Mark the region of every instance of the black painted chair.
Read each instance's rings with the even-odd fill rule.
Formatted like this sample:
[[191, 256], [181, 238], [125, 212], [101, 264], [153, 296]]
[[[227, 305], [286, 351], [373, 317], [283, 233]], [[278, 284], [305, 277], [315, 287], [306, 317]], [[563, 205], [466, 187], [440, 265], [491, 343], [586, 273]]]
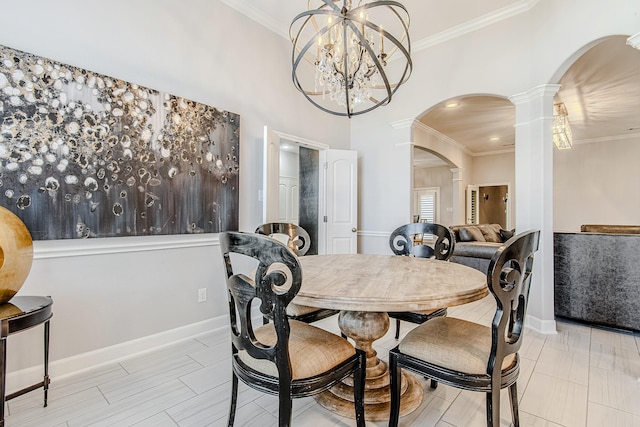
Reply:
[[538, 248], [539, 231], [529, 231], [513, 237], [503, 244], [492, 258], [487, 275], [488, 288], [498, 304], [491, 327], [451, 317], [441, 317], [422, 324], [409, 332], [399, 345], [389, 352], [391, 407], [389, 426], [394, 427], [398, 425], [400, 405], [401, 368], [410, 370], [438, 382], [458, 388], [486, 393], [486, 406], [487, 426], [491, 427], [500, 425], [500, 389], [509, 387], [513, 425], [519, 426], [519, 420], [516, 383], [520, 368], [518, 351], [522, 343], [524, 329], [523, 325], [528, 301], [534, 255]]
[[[232, 347], [232, 396], [229, 414], [228, 425], [233, 427], [237, 403], [238, 377], [251, 388], [279, 396], [279, 426], [287, 426], [291, 424], [293, 398], [307, 397], [324, 391], [353, 374], [355, 411], [354, 415], [358, 426], [364, 426], [364, 383], [366, 368], [366, 354], [361, 350], [354, 348], [347, 340], [320, 328], [288, 318], [286, 314], [286, 307], [299, 291], [301, 285], [302, 273], [297, 257], [283, 244], [272, 238], [251, 233], [225, 232], [220, 234], [220, 245], [226, 269]], [[252, 306], [258, 304], [262, 315], [271, 321], [254, 329], [251, 319]], [[251, 263], [237, 258], [248, 258], [259, 262], [253, 278], [234, 270], [232, 264], [244, 266], [246, 270], [251, 270]]]
[[[290, 223], [266, 223], [256, 228], [256, 233], [273, 237], [287, 245], [296, 255], [301, 256], [306, 255], [311, 245], [311, 240], [309, 235], [305, 229], [297, 225]], [[339, 313], [339, 310], [323, 309], [295, 304], [291, 303], [287, 309], [287, 313], [290, 318], [308, 323], [315, 322]]]
[[[419, 222], [402, 225], [392, 232], [389, 240], [390, 248], [395, 255], [412, 256], [424, 258], [434, 258], [438, 260], [448, 260], [452, 255], [455, 245], [455, 239], [450, 229], [439, 224]], [[402, 320], [417, 324], [421, 324], [433, 318], [446, 316], [447, 312], [446, 308], [435, 309], [417, 312], [388, 312], [389, 317], [396, 319], [396, 327], [395, 338], [399, 339], [400, 329], [400, 324]]]

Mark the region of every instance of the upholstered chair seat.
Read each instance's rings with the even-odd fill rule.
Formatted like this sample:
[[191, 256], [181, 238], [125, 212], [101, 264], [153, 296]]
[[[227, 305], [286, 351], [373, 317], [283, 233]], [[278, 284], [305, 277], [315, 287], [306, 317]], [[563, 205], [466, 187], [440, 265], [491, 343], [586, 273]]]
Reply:
[[[491, 351], [491, 328], [486, 326], [456, 318], [446, 317], [438, 317], [415, 328], [408, 333], [399, 345], [399, 350], [404, 354], [453, 371], [464, 372], [477, 375], [485, 374]], [[502, 371], [510, 368], [515, 361], [515, 354], [507, 355], [502, 364]]]
[[286, 312], [288, 316], [294, 319], [312, 313], [318, 312], [318, 308], [314, 307], [306, 306], [293, 303], [290, 303], [287, 308]]
[[[300, 321], [290, 320], [289, 354], [291, 363], [291, 374], [293, 380], [299, 380], [322, 374], [330, 370], [355, 354], [355, 349], [350, 343], [341, 337], [324, 330]], [[257, 371], [273, 377], [278, 377], [277, 365], [269, 360], [252, 358], [247, 352], [241, 350], [238, 354], [240, 359], [248, 366]], [[256, 339], [262, 344], [273, 347], [277, 340], [275, 328], [272, 322], [260, 327], [254, 331]]]

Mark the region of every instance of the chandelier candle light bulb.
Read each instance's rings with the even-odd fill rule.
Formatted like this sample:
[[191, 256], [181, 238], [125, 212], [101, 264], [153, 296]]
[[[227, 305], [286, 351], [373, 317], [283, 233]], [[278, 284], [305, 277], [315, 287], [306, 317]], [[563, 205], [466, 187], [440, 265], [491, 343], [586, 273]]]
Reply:
[[[292, 62], [292, 76], [295, 87], [315, 106], [328, 113], [349, 117], [367, 112], [390, 102], [393, 94], [410, 76], [412, 65], [410, 56], [409, 17], [405, 7], [397, 1], [381, 0], [368, 2], [345, 0], [322, 0], [319, 7], [313, 8], [313, 0], [308, 1], [309, 10], [295, 16], [290, 28], [290, 36], [293, 43]], [[384, 52], [385, 38], [394, 47], [388, 53]], [[312, 78], [314, 82], [314, 90], [305, 89], [310, 85]], [[391, 59], [398, 59], [390, 65]]]

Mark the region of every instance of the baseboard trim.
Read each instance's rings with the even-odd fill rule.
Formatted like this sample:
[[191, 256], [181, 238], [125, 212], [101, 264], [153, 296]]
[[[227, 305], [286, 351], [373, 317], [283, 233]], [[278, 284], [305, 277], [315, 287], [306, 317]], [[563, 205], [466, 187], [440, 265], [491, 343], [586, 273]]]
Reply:
[[544, 320], [528, 315], [526, 315], [525, 321], [525, 325], [530, 328], [544, 334], [557, 334], [556, 324], [556, 320]]
[[[49, 374], [52, 382], [70, 376], [133, 356], [170, 345], [180, 341], [196, 337], [220, 328], [228, 328], [229, 320], [226, 314], [202, 321], [141, 338], [58, 360], [50, 361], [49, 368]], [[7, 394], [42, 381], [43, 373], [43, 366], [39, 365], [13, 372], [7, 373]]]

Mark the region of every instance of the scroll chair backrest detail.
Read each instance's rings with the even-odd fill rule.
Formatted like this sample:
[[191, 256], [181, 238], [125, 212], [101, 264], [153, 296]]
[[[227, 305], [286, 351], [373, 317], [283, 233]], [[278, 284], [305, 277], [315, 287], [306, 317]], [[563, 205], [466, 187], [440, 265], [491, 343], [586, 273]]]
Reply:
[[303, 256], [308, 252], [311, 246], [311, 240], [307, 231], [303, 228], [295, 224], [289, 223], [266, 223], [256, 228], [255, 233], [274, 237], [279, 240], [276, 235], [283, 235], [288, 236], [288, 240], [286, 244], [296, 255]]
[[[220, 234], [220, 242], [227, 275], [227, 286], [229, 302], [232, 346], [234, 355], [238, 350], [245, 350], [252, 358], [268, 360], [276, 364], [281, 381], [290, 382], [291, 376], [291, 368], [289, 359], [288, 344], [290, 329], [286, 311], [287, 306], [299, 291], [302, 278], [302, 272], [296, 256], [288, 248], [278, 241], [267, 236], [237, 232], [226, 232]], [[251, 318], [251, 310], [252, 302], [257, 299], [261, 300], [260, 309], [263, 316], [274, 322], [277, 340], [274, 346], [265, 346], [256, 339]], [[230, 254], [234, 253], [251, 257], [259, 262], [254, 278], [234, 273]]]
[[[500, 369], [503, 359], [507, 356], [518, 352], [522, 342], [523, 327], [528, 301], [534, 255], [538, 248], [540, 231], [528, 231], [519, 234], [508, 240], [494, 255], [490, 263], [487, 275], [488, 286], [490, 291], [496, 299], [497, 307], [492, 324], [492, 342], [491, 355], [487, 368], [487, 373], [499, 379], [501, 374]], [[494, 366], [498, 367], [494, 371]]]
[[[434, 258], [440, 260], [448, 260], [453, 253], [455, 242], [452, 232], [446, 227], [439, 224], [417, 222], [419, 223], [411, 223], [400, 226], [391, 233], [389, 241], [390, 247], [395, 255], [399, 255], [414, 256], [424, 258]], [[436, 239], [432, 246], [425, 244], [424, 239], [421, 244], [414, 245], [413, 235], [431, 235]]]

